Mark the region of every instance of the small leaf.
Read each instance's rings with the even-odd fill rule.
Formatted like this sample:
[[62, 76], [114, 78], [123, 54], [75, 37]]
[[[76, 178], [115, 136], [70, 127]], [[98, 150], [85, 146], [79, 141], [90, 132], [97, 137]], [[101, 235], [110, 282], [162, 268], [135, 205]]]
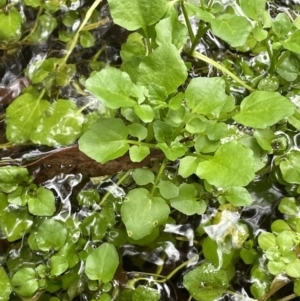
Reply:
[[56, 210], [55, 202], [55, 198], [52, 192], [52, 191], [49, 190], [43, 187], [39, 187], [35, 192], [35, 195], [32, 195], [28, 200], [28, 209], [31, 214], [41, 216], [49, 216], [53, 215]]
[[214, 110], [218, 110], [220, 112], [227, 99], [227, 96], [225, 92], [225, 81], [221, 78], [208, 78], [201, 77], [197, 78], [193, 78], [190, 83], [185, 93], [187, 106], [194, 112], [200, 114], [206, 115], [210, 114]]
[[232, 47], [244, 46], [250, 33], [252, 30], [252, 26], [250, 22], [245, 17], [239, 16], [232, 14], [224, 14], [220, 17], [211, 20], [212, 32], [217, 36], [228, 43]]
[[12, 288], [10, 279], [6, 273], [3, 267], [0, 267], [0, 301], [7, 301], [10, 299], [9, 297], [12, 291]]
[[103, 164], [109, 161], [117, 158], [122, 156], [126, 153], [129, 148], [129, 144], [127, 142], [128, 131], [121, 119], [113, 118], [100, 118], [97, 122], [93, 123], [89, 129], [83, 134], [79, 140], [79, 149], [87, 155], [98, 162]]
[[269, 272], [273, 275], [278, 275], [285, 271], [285, 265], [284, 263], [279, 261], [280, 262], [274, 261], [269, 261], [267, 265]]
[[297, 30], [285, 40], [280, 43], [286, 48], [286, 49], [296, 53], [300, 53], [300, 30]]
[[296, 198], [290, 197], [285, 197], [283, 198], [282, 198], [278, 207], [278, 209], [281, 213], [291, 215], [297, 216], [299, 211], [299, 209], [296, 204], [295, 199]]
[[240, 5], [243, 11], [246, 15], [248, 17], [254, 20], [259, 21], [260, 21], [259, 17], [264, 13], [266, 8], [266, 4], [267, 0], [254, 0], [250, 1], [246, 0], [239, 0]]
[[285, 271], [288, 276], [295, 278], [299, 278], [300, 276], [300, 260], [298, 259], [297, 258], [294, 262], [290, 263], [285, 266]]
[[259, 91], [255, 91], [245, 98], [242, 102], [240, 106], [241, 110], [238, 114], [233, 117], [234, 120], [244, 125], [252, 127], [257, 128], [263, 129], [273, 125], [282, 119], [291, 116], [295, 111], [295, 105], [285, 97], [277, 92]]
[[161, 295], [158, 290], [155, 289], [147, 286], [139, 285], [134, 291], [132, 297], [132, 301], [142, 301], [140, 300], [147, 301], [156, 301], [160, 300]]
[[170, 44], [162, 44], [156, 48], [154, 52], [149, 55], [141, 62], [139, 66], [137, 84], [143, 86], [147, 87], [151, 84], [155, 84], [159, 86], [163, 86], [167, 90], [168, 95], [176, 91], [177, 88], [186, 80], [187, 76], [187, 72], [185, 64], [181, 58], [179, 53], [174, 45]]
[[280, 169], [284, 180], [290, 183], [300, 184], [300, 171], [298, 167], [299, 167], [300, 161], [300, 153], [297, 151], [293, 151], [293, 150], [287, 154], [282, 160], [280, 163]]
[[169, 146], [165, 143], [158, 143], [157, 146], [159, 148], [163, 151], [165, 155], [170, 161], [174, 161], [185, 154], [186, 150], [184, 146], [182, 144], [178, 143], [174, 143], [173, 145]]
[[258, 243], [260, 247], [264, 250], [268, 250], [267, 249], [272, 247], [276, 247], [276, 238], [274, 234], [267, 232], [263, 232], [265, 233], [260, 234], [258, 238]]
[[155, 197], [151, 196], [147, 190], [143, 188], [136, 189], [130, 190], [123, 203], [121, 209], [121, 213], [122, 219], [126, 227], [127, 232], [129, 237], [133, 239], [138, 240], [150, 234], [156, 227], [165, 223], [167, 219], [170, 212], [169, 207], [163, 199], [159, 197]]
[[137, 86], [133, 84], [128, 74], [117, 69], [112, 67], [108, 67], [98, 72], [93, 74], [87, 79], [85, 84], [87, 90], [96, 96], [103, 104], [109, 108], [113, 109], [117, 109], [121, 107], [133, 107], [137, 102], [139, 98], [143, 99], [142, 93]]
[[127, 127], [129, 135], [134, 136], [132, 137], [137, 137], [139, 140], [140, 141], [144, 140], [147, 136], [148, 132], [147, 128], [140, 124], [136, 123], [131, 123], [133, 124], [129, 124]]
[[53, 276], [58, 276], [65, 272], [68, 269], [69, 265], [67, 260], [65, 257], [57, 255], [53, 256], [52, 256], [50, 260], [50, 275]]
[[103, 243], [103, 244], [92, 252], [86, 259], [85, 272], [89, 279], [93, 280], [97, 280], [101, 283], [102, 282], [106, 283], [112, 280], [119, 264], [119, 257], [117, 252], [115, 248], [112, 244], [107, 243]]
[[88, 48], [94, 46], [95, 42], [95, 39], [93, 35], [88, 31], [81, 31], [80, 34], [80, 39], [79, 37], [80, 45], [84, 48]]
[[13, 42], [17, 42], [17, 41], [21, 36], [22, 17], [20, 13], [16, 8], [17, 7], [11, 7], [7, 13], [3, 10], [0, 11], [0, 40], [4, 42], [5, 43]]
[[197, 157], [188, 156], [184, 156], [180, 161], [180, 163], [178, 171], [179, 175], [180, 175], [184, 178], [186, 178], [190, 176], [194, 173], [196, 172], [198, 161]]
[[253, 152], [249, 149], [235, 141], [231, 141], [227, 143], [220, 146], [215, 153], [213, 157], [199, 163], [196, 172], [198, 176], [206, 180], [211, 184], [217, 187], [245, 186], [253, 180], [255, 176], [254, 171], [254, 163]]
[[144, 169], [138, 168], [133, 171], [132, 176], [134, 180], [136, 183], [137, 184], [143, 186], [141, 185], [146, 185], [150, 183], [154, 183], [155, 177], [153, 172], [148, 169]]
[[25, 93], [14, 100], [9, 106], [6, 111], [6, 117], [5, 121], [7, 126], [6, 131], [6, 136], [9, 141], [20, 144], [26, 142], [30, 140], [30, 136], [33, 132], [34, 124], [37, 120], [39, 120], [43, 113], [51, 104], [45, 100], [37, 100], [35, 96], [28, 93]]
[[144, 122], [147, 123], [152, 122], [152, 121], [154, 117], [154, 112], [150, 105], [144, 104], [140, 104], [142, 105], [135, 105], [134, 107], [134, 111], [139, 118]]
[[16, 292], [20, 297], [27, 298], [32, 297], [39, 287], [36, 272], [33, 268], [20, 268], [13, 276], [11, 282], [14, 292]]
[[284, 37], [285, 36], [289, 33], [292, 28], [292, 24], [287, 14], [283, 13], [279, 13], [276, 17], [272, 24], [272, 29], [275, 34], [280, 37]]
[[163, 198], [167, 199], [167, 200], [171, 198], [177, 197], [179, 193], [179, 189], [173, 182], [169, 181], [160, 181], [158, 185], [157, 184], [157, 189], [158, 187]]
[[138, 0], [122, 0], [121, 2], [117, 0], [108, 0], [110, 12], [115, 23], [131, 31], [136, 30], [140, 28], [146, 29], [150, 25], [154, 24], [160, 20], [166, 12], [167, 8], [166, 4], [166, 0], [154, 0], [150, 1]]
[[129, 151], [129, 155], [132, 162], [140, 162], [144, 159], [150, 154], [150, 150], [149, 147], [144, 146], [140, 146], [134, 145], [130, 147]]

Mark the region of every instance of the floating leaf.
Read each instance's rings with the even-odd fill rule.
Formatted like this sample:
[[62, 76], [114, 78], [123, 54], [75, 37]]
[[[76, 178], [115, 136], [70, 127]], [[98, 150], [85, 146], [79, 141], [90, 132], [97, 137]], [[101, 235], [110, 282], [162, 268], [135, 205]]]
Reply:
[[158, 290], [155, 289], [147, 286], [139, 285], [134, 291], [132, 297], [132, 301], [142, 301], [140, 300], [147, 301], [156, 301], [160, 300], [161, 295]]
[[202, 301], [213, 301], [222, 296], [223, 293], [225, 293], [229, 285], [227, 274], [224, 270], [215, 268], [215, 266], [210, 263], [205, 263], [200, 264], [201, 265], [185, 274], [183, 278], [183, 283], [184, 287], [188, 290], [190, 294], [195, 300]]
[[115, 248], [112, 244], [107, 243], [103, 243], [88, 256], [86, 260], [85, 272], [89, 279], [93, 280], [97, 280], [101, 283], [102, 282], [106, 283], [112, 280], [119, 264], [119, 257], [117, 252]]
[[217, 187], [245, 186], [253, 180], [255, 176], [254, 171], [254, 163], [253, 152], [249, 149], [235, 141], [231, 141], [227, 143], [220, 146], [215, 153], [213, 157], [199, 163], [196, 172], [198, 176], [206, 180], [211, 184]]
[[50, 146], [68, 145], [73, 143], [82, 133], [82, 127], [84, 120], [84, 116], [80, 112], [73, 101], [61, 99], [59, 99], [49, 107], [35, 123], [30, 138], [34, 143], [40, 144], [44, 144]]
[[295, 105], [285, 97], [277, 92], [259, 91], [255, 91], [245, 98], [242, 102], [240, 108], [240, 112], [233, 117], [234, 120], [244, 125], [252, 127], [257, 128], [263, 129], [273, 125], [282, 119], [291, 116], [295, 111]]
[[49, 190], [43, 187], [39, 187], [36, 191], [32, 193], [30, 197], [28, 199], [28, 209], [31, 214], [41, 216], [49, 216], [53, 215], [56, 210], [55, 202], [55, 198], [52, 192], [52, 191]]
[[232, 14], [224, 14], [219, 17], [211, 20], [212, 32], [217, 36], [228, 43], [230, 46], [235, 47], [244, 46], [250, 33], [252, 30], [252, 26], [250, 22], [245, 17], [239, 16]]
[[14, 100], [9, 106], [6, 111], [6, 117], [5, 121], [7, 126], [6, 131], [6, 136], [8, 140], [12, 142], [21, 144], [26, 142], [30, 140], [30, 136], [33, 132], [34, 127], [34, 123], [38, 121], [42, 115], [45, 110], [50, 106], [50, 103], [45, 100], [38, 100], [33, 94], [25, 93]]
[[300, 160], [300, 153], [297, 151], [291, 151], [284, 157], [280, 163], [280, 169], [284, 180], [290, 183], [300, 184], [300, 172], [299, 168]]
[[122, 0], [121, 2], [117, 0], [108, 0], [111, 15], [115, 23], [131, 31], [136, 30], [140, 28], [146, 29], [148, 26], [158, 22], [165, 13], [167, 9], [166, 0], [154, 0], [150, 1], [140, 0]]
[[91, 75], [86, 81], [86, 89], [96, 96], [105, 106], [112, 109], [116, 109], [122, 107], [132, 107], [136, 104], [138, 99], [143, 99], [142, 93], [137, 86], [133, 84], [128, 74], [117, 69], [112, 67], [108, 67], [98, 72]]
[[151, 83], [159, 86], [163, 86], [166, 90], [168, 94], [175, 92], [178, 87], [186, 80], [187, 76], [187, 72], [186, 67], [184, 63], [180, 57], [179, 53], [175, 46], [171, 44], [162, 44], [156, 48], [154, 52], [153, 52], [148, 56], [140, 63], [138, 73], [137, 84], [143, 86], [148, 87]]
[[225, 81], [221, 78], [208, 78], [201, 77], [192, 79], [185, 93], [187, 106], [194, 112], [200, 114], [206, 115], [211, 114], [212, 111], [216, 110], [220, 112], [227, 99], [227, 96], [225, 92]]
[[127, 142], [128, 131], [121, 119], [111, 118], [100, 118], [97, 122], [93, 123], [89, 129], [83, 134], [79, 140], [79, 149], [87, 155], [93, 159], [103, 164], [109, 161], [120, 157], [126, 153], [129, 148], [129, 144]]
[[126, 227], [127, 232], [129, 237], [133, 239], [138, 240], [150, 234], [156, 227], [165, 223], [167, 219], [170, 212], [169, 207], [163, 199], [159, 197], [155, 197], [151, 196], [147, 189], [141, 188], [130, 190], [123, 203], [121, 209], [121, 213], [122, 219]]

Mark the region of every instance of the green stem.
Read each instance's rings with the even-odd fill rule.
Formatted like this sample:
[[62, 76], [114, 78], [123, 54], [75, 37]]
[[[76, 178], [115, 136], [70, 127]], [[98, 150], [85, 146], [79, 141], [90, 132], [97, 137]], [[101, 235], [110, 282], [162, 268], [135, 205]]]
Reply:
[[266, 49], [269, 57], [270, 63], [271, 61], [270, 72], [273, 64], [274, 66], [273, 59], [273, 55], [269, 44], [267, 40], [266, 39], [264, 43], [266, 47]]
[[144, 34], [146, 39], [147, 47], [147, 51], [148, 49], [147, 54], [148, 55], [152, 52], [152, 48], [148, 32], [147, 28], [143, 28]]
[[286, 50], [288, 51], [284, 51], [286, 52], [280, 57], [275, 65], [275, 71], [278, 67], [279, 69], [279, 67], [285, 59], [286, 58], [290, 55], [290, 51]]
[[96, 8], [101, 2], [103, 0], [95, 0], [91, 6], [86, 13], [85, 17], [81, 24], [67, 48], [67, 53], [62, 60], [59, 65], [58, 69], [60, 69], [65, 65], [67, 61], [77, 44], [79, 38], [79, 34], [83, 29], [91, 16], [93, 12]]
[[200, 25], [199, 25], [197, 34], [193, 42], [192, 43], [191, 49], [189, 50], [189, 54], [192, 54], [194, 51], [198, 43], [203, 36], [207, 31], [209, 28], [206, 23], [202, 22], [201, 23]]
[[249, 86], [243, 81], [227, 69], [223, 66], [215, 61], [204, 55], [196, 51], [192, 53], [192, 55], [193, 57], [201, 60], [215, 67], [221, 71], [229, 76], [242, 86], [249, 90], [250, 91], [256, 91], [251, 87]]
[[159, 171], [155, 179], [155, 181], [152, 187], [151, 194], [153, 197], [153, 194], [157, 185], [162, 174], [163, 173], [166, 166], [168, 162], [169, 161], [165, 158], [162, 163], [160, 167]]
[[[127, 171], [119, 180], [116, 184], [118, 186], [127, 178], [131, 171]], [[108, 190], [107, 192], [104, 196], [99, 204], [101, 207], [107, 199], [111, 193]]]
[[182, 0], [181, 3], [180, 3], [183, 14], [185, 21], [188, 31], [190, 38], [192, 43], [194, 43], [195, 38], [191, 25], [187, 12], [185, 8], [184, 3]]
[[33, 27], [28, 35], [21, 40], [20, 43], [24, 42], [26, 40], [33, 34], [36, 29], [37, 28], [40, 17], [43, 11], [43, 7], [40, 7], [36, 17], [36, 20]]

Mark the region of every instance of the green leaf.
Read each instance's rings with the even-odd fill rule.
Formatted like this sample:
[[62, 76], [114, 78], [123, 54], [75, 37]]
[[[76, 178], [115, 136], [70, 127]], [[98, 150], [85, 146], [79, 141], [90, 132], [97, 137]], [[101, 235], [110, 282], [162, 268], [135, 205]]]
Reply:
[[284, 13], [279, 13], [276, 17], [272, 24], [272, 29], [275, 34], [280, 37], [284, 37], [285, 36], [289, 33], [292, 28], [292, 24], [288, 16]]
[[43, 187], [39, 187], [35, 192], [35, 194], [31, 196], [28, 200], [28, 209], [31, 214], [41, 216], [49, 216], [53, 215], [56, 210], [55, 202], [55, 198], [52, 192], [52, 191], [49, 190]]
[[102, 282], [106, 283], [112, 280], [119, 264], [119, 257], [115, 247], [111, 244], [107, 243], [103, 243], [103, 244], [92, 252], [86, 259], [85, 272], [89, 279], [93, 280], [97, 280], [101, 283]]
[[122, 44], [120, 54], [123, 61], [124, 62], [128, 61], [135, 57], [139, 56], [142, 57], [146, 55], [146, 49], [143, 40], [143, 36], [136, 32], [129, 34], [126, 43]]
[[34, 130], [34, 123], [39, 120], [43, 113], [51, 104], [45, 100], [37, 100], [35, 96], [29, 93], [25, 93], [14, 100], [9, 106], [6, 111], [6, 117], [5, 121], [7, 126], [6, 129], [6, 136], [9, 141], [20, 144], [26, 142], [30, 140], [30, 136]]
[[211, 263], [205, 263], [200, 264], [201, 265], [185, 274], [183, 278], [183, 283], [184, 287], [188, 290], [190, 294], [195, 300], [202, 301], [213, 301], [218, 298], [222, 296], [223, 293], [225, 293], [228, 287], [229, 283], [227, 275], [225, 271], [220, 269], [215, 268]]
[[151, 106], [146, 104], [142, 104], [140, 105], [135, 105], [134, 107], [134, 111], [139, 118], [144, 122], [147, 123], [152, 122], [152, 121], [154, 117], [154, 112]]
[[252, 30], [252, 26], [250, 22], [244, 17], [231, 14], [224, 14], [219, 17], [211, 20], [212, 32], [217, 36], [226, 42], [233, 47], [244, 46], [250, 33]]
[[294, 293], [299, 296], [300, 296], [300, 279], [295, 279], [294, 282]]
[[155, 289], [147, 286], [139, 285], [134, 291], [132, 297], [132, 301], [142, 301], [140, 300], [147, 301], [156, 301], [160, 300], [161, 295], [158, 290]]
[[26, 201], [22, 196], [24, 189], [23, 187], [19, 186], [17, 189], [12, 192], [8, 194], [8, 199], [7, 199], [10, 204], [13, 204], [19, 206], [25, 206], [27, 202]]
[[66, 241], [67, 237], [67, 231], [65, 227], [59, 222], [53, 219], [45, 219], [40, 225], [37, 230], [38, 231], [34, 233], [35, 239], [37, 245], [40, 250], [48, 252], [48, 251], [53, 250], [57, 251], [61, 248], [62, 248]]
[[87, 79], [85, 84], [87, 90], [93, 94], [107, 107], [113, 109], [117, 109], [121, 107], [133, 107], [137, 103], [137, 99], [143, 99], [142, 93], [138, 87], [133, 84], [128, 74], [117, 69], [112, 67], [108, 67], [93, 74]]
[[299, 210], [296, 204], [295, 199], [296, 198], [290, 197], [284, 197], [280, 202], [278, 209], [281, 213], [291, 215], [297, 216], [299, 211]]
[[300, 161], [300, 153], [297, 151], [293, 151], [293, 150], [287, 154], [282, 160], [280, 163], [280, 169], [284, 180], [290, 183], [300, 184], [300, 171], [298, 167], [299, 167]]
[[57, 255], [53, 256], [52, 256], [50, 260], [50, 275], [52, 276], [56, 276], [60, 275], [66, 271], [68, 269], [69, 265], [67, 260], [65, 257]]
[[177, 142], [175, 142], [175, 143], [170, 146], [169, 146], [165, 143], [159, 143], [158, 142], [157, 147], [162, 150], [167, 158], [168, 159], [171, 161], [175, 161], [176, 160], [180, 157], [184, 155], [186, 151], [185, 147], [181, 144]]
[[246, 0], [239, 0], [240, 5], [243, 11], [246, 15], [248, 17], [254, 20], [259, 21], [260, 21], [259, 17], [264, 13], [266, 8], [266, 4], [267, 0], [254, 0], [250, 1]]
[[276, 137], [276, 135], [269, 129], [260, 129], [262, 130], [257, 129], [254, 133], [253, 135], [257, 142], [260, 146], [263, 149], [269, 152], [272, 152], [273, 150], [272, 146], [272, 142]]
[[286, 49], [296, 53], [300, 53], [300, 30], [297, 30], [285, 40], [280, 43], [286, 48]]
[[140, 141], [144, 140], [147, 136], [148, 132], [147, 128], [140, 124], [136, 123], [132, 123], [127, 126], [128, 132], [130, 136], [137, 137], [139, 140]]
[[117, 158], [122, 156], [126, 153], [129, 148], [129, 144], [127, 142], [128, 131], [121, 119], [113, 118], [100, 118], [97, 122], [93, 123], [89, 129], [83, 134], [79, 140], [79, 149], [83, 152], [88, 156], [97, 161], [103, 164], [109, 161]]
[[247, 189], [246, 189], [242, 187], [229, 187], [221, 194], [224, 198], [234, 206], [236, 207], [241, 206], [247, 206], [251, 205], [253, 201], [251, 196]]
[[263, 129], [273, 125], [282, 119], [291, 116], [295, 111], [295, 107], [293, 103], [283, 96], [277, 92], [259, 91], [255, 91], [245, 98], [242, 102], [240, 108], [240, 112], [233, 117], [234, 120], [244, 125], [257, 128]]
[[290, 231], [291, 229], [289, 225], [284, 220], [280, 219], [276, 219], [271, 225], [271, 229], [274, 234], [278, 234], [286, 230]]
[[137, 188], [129, 191], [122, 205], [121, 209], [121, 213], [122, 219], [126, 227], [127, 232], [129, 237], [136, 240], [140, 239], [150, 234], [156, 227], [165, 223], [168, 217], [170, 210], [168, 206], [164, 200], [159, 197], [155, 197], [151, 196], [147, 190], [143, 188]]
[[249, 149], [235, 141], [231, 141], [227, 143], [220, 146], [215, 153], [213, 157], [199, 163], [197, 168], [196, 173], [199, 177], [204, 179], [208, 181], [211, 185], [215, 185], [217, 187], [245, 186], [253, 180], [255, 176], [254, 171], [254, 163], [253, 152]]
[[285, 266], [285, 271], [288, 276], [295, 278], [299, 278], [300, 276], [300, 260], [298, 259], [297, 258], [294, 262], [290, 263]]
[[220, 112], [227, 99], [227, 96], [225, 92], [225, 81], [221, 78], [208, 78], [201, 77], [197, 78], [193, 78], [190, 83], [185, 93], [187, 106], [195, 113], [206, 115], [210, 115], [212, 111]]
[[196, 172], [198, 160], [197, 157], [187, 156], [186, 156], [181, 159], [180, 158], [180, 163], [178, 171], [179, 175], [183, 177], [184, 178], [186, 178], [190, 176], [194, 173]]
[[80, 40], [80, 45], [84, 48], [88, 48], [94, 46], [95, 42], [95, 39], [93, 35], [88, 31], [81, 31], [80, 33], [79, 42]]
[[13, 287], [14, 292], [16, 292], [20, 297], [25, 298], [32, 297], [39, 287], [36, 272], [33, 268], [21, 268], [14, 274], [11, 280], [11, 283]]
[[179, 194], [179, 189], [173, 182], [169, 181], [160, 181], [158, 185], [157, 184], [157, 189], [158, 187], [160, 192], [162, 196], [162, 197], [168, 200], [171, 198], [177, 197]]
[[143, 86], [147, 87], [152, 84], [155, 84], [159, 86], [163, 86], [166, 90], [168, 94], [175, 92], [178, 87], [186, 80], [187, 76], [187, 70], [185, 65], [183, 61], [180, 57], [180, 55], [175, 46], [171, 44], [162, 44], [156, 48], [154, 52], [149, 55], [140, 63], [138, 73], [137, 84]]
[[33, 131], [30, 136], [30, 138], [34, 143], [39, 144], [44, 144], [50, 146], [68, 145], [73, 143], [82, 133], [82, 127], [84, 120], [84, 116], [80, 112], [73, 101], [61, 99], [58, 99], [55, 103], [51, 104], [51, 105], [34, 124]]
[[161, 20], [156, 24], [155, 28], [157, 37], [156, 38], [156, 43], [159, 45], [166, 43], [173, 44], [175, 45], [177, 49], [178, 49], [184, 45], [186, 41], [188, 32], [187, 28], [182, 23], [178, 21], [178, 16], [176, 12], [169, 17]]
[[189, 216], [192, 215], [196, 214], [200, 215], [204, 213], [207, 207], [205, 202], [201, 200], [199, 201], [197, 196], [198, 192], [194, 185], [190, 184], [181, 184], [179, 188], [179, 194], [177, 197], [170, 199], [170, 205], [174, 208], [180, 212]]
[[12, 288], [10, 279], [6, 273], [3, 267], [0, 267], [0, 301], [8, 301], [9, 299], [9, 297], [12, 291]]
[[0, 183], [7, 183], [5, 184], [14, 183], [20, 183], [29, 181], [29, 174], [27, 169], [22, 167], [14, 166], [7, 166], [3, 167], [0, 167]]
[[278, 275], [285, 271], [285, 264], [283, 262], [269, 261], [267, 265], [269, 272], [273, 275]]
[[264, 250], [268, 250], [267, 249], [272, 247], [276, 247], [276, 238], [274, 234], [267, 232], [263, 232], [265, 233], [260, 234], [258, 238], [258, 243], [260, 247]]
[[173, 134], [173, 130], [171, 126], [165, 122], [158, 120], [156, 120], [153, 124], [153, 130], [155, 138], [158, 142], [163, 142], [172, 140], [171, 139]]
[[11, 7], [8, 12], [5, 12], [4, 9], [0, 11], [0, 38], [1, 42], [8, 43], [13, 42], [17, 42], [21, 36], [22, 17], [18, 10], [14, 7]]
[[154, 183], [155, 177], [153, 172], [148, 169], [144, 169], [138, 168], [133, 171], [132, 176], [136, 184], [140, 185], [140, 186], [149, 184], [150, 183]]
[[165, 13], [167, 9], [166, 0], [154, 0], [150, 1], [140, 0], [125, 0], [121, 1], [115, 0], [108, 0], [111, 15], [115, 23], [128, 30], [133, 31], [141, 28], [145, 29], [149, 26], [159, 21]]
[[144, 159], [150, 154], [150, 150], [149, 147], [145, 146], [140, 146], [134, 145], [130, 147], [129, 151], [129, 155], [132, 162], [140, 162]]

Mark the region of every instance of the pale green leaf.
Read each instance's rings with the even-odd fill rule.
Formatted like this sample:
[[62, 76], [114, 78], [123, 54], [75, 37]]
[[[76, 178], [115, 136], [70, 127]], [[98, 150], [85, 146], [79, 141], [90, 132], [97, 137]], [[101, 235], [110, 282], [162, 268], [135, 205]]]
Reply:
[[121, 209], [121, 213], [122, 219], [126, 227], [127, 232], [129, 237], [133, 239], [138, 240], [148, 235], [157, 227], [165, 223], [169, 215], [170, 211], [169, 207], [163, 199], [159, 197], [153, 197], [146, 189], [142, 188], [137, 188], [129, 191], [122, 205]]
[[132, 301], [142, 301], [140, 300], [147, 301], [156, 301], [160, 300], [161, 295], [159, 291], [153, 288], [147, 286], [139, 285], [134, 291], [132, 297]]
[[274, 234], [273, 233], [265, 232], [261, 234], [260, 234], [258, 238], [258, 243], [260, 247], [264, 250], [266, 250], [273, 247], [276, 247], [276, 238]]
[[239, 206], [247, 206], [251, 205], [253, 201], [251, 196], [247, 189], [246, 189], [242, 187], [230, 187], [224, 191], [221, 195], [230, 203], [234, 206], [238, 207]]
[[177, 197], [179, 194], [179, 189], [173, 182], [166, 180], [164, 181], [160, 181], [156, 188], [158, 188], [160, 192], [162, 197], [168, 200], [171, 198]]
[[52, 192], [52, 191], [49, 190], [43, 187], [39, 187], [31, 196], [28, 200], [28, 209], [31, 214], [41, 216], [49, 216], [53, 215], [56, 210], [55, 202], [55, 198]]
[[33, 268], [21, 268], [14, 274], [11, 280], [11, 283], [13, 287], [13, 291], [17, 293], [20, 297], [27, 298], [32, 297], [39, 287], [36, 272]]
[[140, 28], [146, 29], [146, 27], [155, 23], [159, 21], [165, 13], [167, 9], [166, 0], [150, 0], [152, 1], [144, 0], [121, 0], [123, 1], [115, 0], [108, 0], [111, 15], [115, 23], [131, 31], [136, 30]]
[[196, 171], [198, 163], [198, 161], [197, 157], [188, 156], [184, 156], [180, 161], [180, 163], [178, 171], [179, 175], [183, 177], [184, 178], [186, 178], [192, 175]]
[[196, 173], [199, 177], [204, 179], [208, 181], [211, 185], [215, 185], [217, 187], [244, 186], [248, 184], [253, 180], [255, 176], [254, 171], [254, 163], [253, 152], [249, 149], [235, 141], [231, 141], [227, 143], [220, 146], [215, 153], [213, 157], [199, 163], [197, 168]]
[[111, 244], [107, 243], [103, 243], [88, 256], [86, 260], [85, 272], [89, 279], [93, 280], [97, 280], [101, 283], [102, 282], [106, 283], [112, 280], [119, 264], [119, 257], [115, 247]]
[[134, 145], [130, 147], [129, 151], [129, 155], [132, 162], [140, 162], [144, 159], [150, 154], [150, 150], [149, 147], [145, 146], [140, 146]]
[[255, 91], [245, 98], [242, 102], [240, 108], [240, 112], [233, 117], [234, 120], [244, 125], [256, 128], [263, 129], [273, 125], [282, 119], [291, 116], [295, 111], [295, 105], [285, 97], [277, 92], [259, 91]]
[[254, 20], [259, 21], [260, 21], [259, 17], [265, 12], [266, 8], [266, 4], [267, 0], [250, 0], [252, 1], [244, 0], [239, 0], [240, 5], [243, 11], [246, 15], [248, 17]]
[[129, 148], [129, 144], [127, 142], [128, 131], [121, 119], [111, 118], [100, 118], [97, 122], [93, 123], [89, 129], [83, 134], [79, 140], [79, 149], [87, 155], [98, 162], [103, 164], [109, 161], [120, 157], [126, 153]]
[[133, 171], [132, 176], [134, 180], [137, 184], [143, 186], [141, 185], [146, 185], [150, 183], [154, 183], [155, 178], [154, 174], [151, 170], [144, 168], [138, 168]]
[[136, 104], [134, 107], [134, 111], [139, 118], [144, 122], [147, 123], [152, 122], [152, 121], [154, 117], [154, 112], [150, 105], [145, 104], [141, 104], [141, 105]]
[[7, 43], [12, 42], [16, 42], [21, 36], [22, 17], [20, 13], [16, 8], [17, 7], [11, 7], [8, 12], [5, 12], [4, 9], [0, 11], [0, 38], [1, 42]]
[[291, 151], [284, 157], [280, 163], [280, 168], [282, 175], [283, 179], [289, 183], [300, 184], [300, 172], [299, 168], [300, 164], [300, 153], [297, 151]]
[[3, 267], [0, 267], [0, 301], [8, 301], [9, 299], [9, 297], [12, 291], [12, 288], [10, 279], [6, 273]]
[[50, 260], [50, 275], [53, 276], [57, 276], [62, 274], [63, 273], [67, 270], [69, 266], [67, 258], [63, 256], [55, 255], [56, 256], [52, 256]]
[[286, 49], [296, 53], [300, 53], [300, 30], [297, 30], [285, 40], [280, 43], [286, 48]]

